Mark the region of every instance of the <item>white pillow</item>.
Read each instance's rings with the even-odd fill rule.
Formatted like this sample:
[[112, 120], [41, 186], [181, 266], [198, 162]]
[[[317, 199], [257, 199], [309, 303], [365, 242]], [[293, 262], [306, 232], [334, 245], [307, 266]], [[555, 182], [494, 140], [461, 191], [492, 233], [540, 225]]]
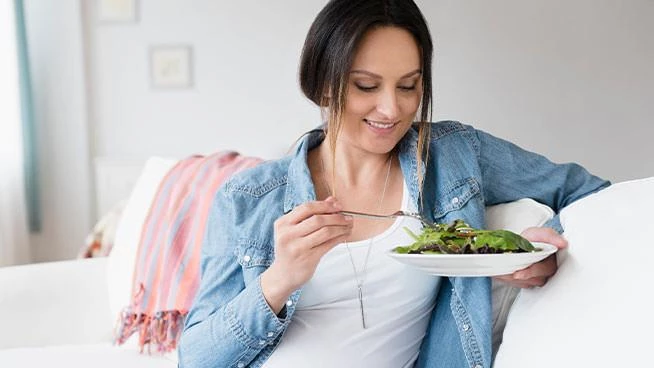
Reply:
[[617, 184], [574, 203], [561, 212], [561, 220], [569, 246], [565, 259], [561, 260], [558, 272], [544, 287], [531, 290], [524, 290], [516, 300], [509, 315], [503, 339], [495, 363], [495, 368], [542, 367], [635, 367], [651, 366], [651, 335], [654, 325], [652, 286], [654, 279], [654, 247], [652, 231], [654, 222], [654, 177]]
[[527, 228], [536, 226], [541, 226], [554, 217], [554, 212], [551, 208], [532, 199], [524, 198], [517, 201], [486, 207], [486, 227], [492, 230], [503, 229], [512, 231], [519, 234]]
[[[107, 263], [107, 279], [108, 293], [111, 311], [116, 321], [124, 307], [128, 306], [131, 300], [133, 275], [138, 247], [140, 240], [142, 228], [149, 211], [152, 202], [161, 182], [170, 169], [176, 164], [177, 160], [155, 157], [148, 159], [126, 205], [118, 225], [114, 244]], [[138, 337], [136, 333], [128, 341], [131, 348], [137, 344]]]
[[[549, 207], [531, 199], [521, 199], [517, 201], [486, 207], [486, 227], [491, 230], [502, 229], [509, 230], [519, 234], [529, 227], [536, 227], [541, 226], [554, 216], [554, 211]], [[511, 306], [520, 290], [505, 283], [492, 280], [492, 306], [493, 320], [492, 337], [493, 355], [494, 357], [502, 340], [502, 335]]]

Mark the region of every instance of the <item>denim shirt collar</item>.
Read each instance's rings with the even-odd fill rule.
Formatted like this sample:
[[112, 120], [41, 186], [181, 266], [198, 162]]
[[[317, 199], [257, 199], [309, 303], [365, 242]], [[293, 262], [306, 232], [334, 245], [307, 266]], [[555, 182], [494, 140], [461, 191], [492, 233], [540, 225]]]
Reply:
[[[417, 125], [414, 125], [405, 135], [400, 141], [398, 145], [398, 155], [402, 172], [405, 179], [412, 203], [423, 212], [420, 198], [419, 197], [420, 189], [418, 186], [418, 163], [416, 153], [417, 152], [418, 136]], [[421, 174], [424, 179], [426, 172], [426, 165], [421, 165]]]
[[[319, 145], [325, 138], [322, 128], [318, 128], [309, 132], [302, 138], [297, 146], [289, 165], [287, 176], [287, 184], [284, 199], [284, 213], [288, 213], [300, 204], [316, 200], [316, 195], [310, 172], [308, 166], [308, 152]], [[414, 125], [405, 135], [398, 144], [398, 153], [401, 169], [407, 183], [411, 200], [418, 208], [422, 208], [419, 204], [418, 171], [416, 152], [418, 139], [418, 133]], [[421, 170], [423, 178], [427, 170], [423, 164]]]
[[287, 184], [284, 199], [284, 213], [287, 213], [299, 205], [316, 199], [315, 191], [308, 165], [308, 152], [320, 144], [324, 138], [324, 134], [321, 129], [314, 129], [306, 134], [299, 142], [289, 164], [287, 176]]

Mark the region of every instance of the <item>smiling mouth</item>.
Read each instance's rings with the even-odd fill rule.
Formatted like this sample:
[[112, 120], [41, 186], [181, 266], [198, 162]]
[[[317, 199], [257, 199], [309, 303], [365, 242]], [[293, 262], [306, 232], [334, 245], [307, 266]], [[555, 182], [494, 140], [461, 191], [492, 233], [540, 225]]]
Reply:
[[390, 129], [392, 128], [400, 122], [384, 122], [365, 119], [364, 118], [364, 122], [370, 126], [371, 126], [378, 129]]

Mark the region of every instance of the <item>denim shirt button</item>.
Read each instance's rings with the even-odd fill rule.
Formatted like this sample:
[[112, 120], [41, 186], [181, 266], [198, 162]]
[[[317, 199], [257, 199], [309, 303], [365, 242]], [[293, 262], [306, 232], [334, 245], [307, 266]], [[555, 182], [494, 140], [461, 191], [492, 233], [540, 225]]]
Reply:
[[292, 306], [293, 303], [292, 300], [289, 299], [286, 303], [286, 304], [288, 307]]
[[260, 340], [259, 343], [259, 345], [265, 345], [266, 343], [266, 341], [264, 340]]
[[482, 368], [484, 367], [480, 364], [477, 364], [473, 367], [476, 368]]
[[274, 333], [272, 332], [268, 332], [267, 335], [267, 337], [273, 337], [274, 335]]
[[245, 366], [246, 365], [242, 362], [238, 362], [237, 367], [240, 368], [244, 368]]
[[455, 205], [458, 203], [459, 203], [459, 199], [458, 197], [454, 197], [453, 199], [452, 197], [451, 203]]
[[248, 255], [246, 255], [243, 257], [243, 261], [245, 262], [249, 262], [251, 259], [252, 258]]
[[463, 324], [462, 329], [464, 331], [468, 331], [470, 328], [469, 324]]

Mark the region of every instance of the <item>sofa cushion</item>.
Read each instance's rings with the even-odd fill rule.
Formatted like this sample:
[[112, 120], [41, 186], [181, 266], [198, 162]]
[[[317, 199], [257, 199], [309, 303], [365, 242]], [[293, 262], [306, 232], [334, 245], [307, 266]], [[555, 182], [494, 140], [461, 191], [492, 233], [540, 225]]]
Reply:
[[[106, 257], [93, 259], [47, 262], [0, 268], [0, 349], [37, 346], [85, 343], [98, 343], [111, 341], [113, 322], [117, 319], [110, 313], [107, 293], [104, 287], [107, 262]], [[0, 358], [0, 367], [6, 367]]]
[[654, 301], [649, 297], [654, 270], [651, 265], [654, 258], [654, 247], [650, 230], [654, 221], [654, 177], [617, 184], [576, 202], [562, 211], [560, 219], [570, 246], [559, 258], [560, 267], [557, 274], [542, 288], [524, 290], [516, 300], [508, 317], [503, 339], [495, 363], [496, 368], [539, 367], [575, 367], [580, 366], [627, 367], [646, 366], [650, 364], [649, 352], [651, 339], [647, 337], [654, 326]]
[[541, 226], [554, 217], [554, 211], [549, 207], [531, 199], [524, 198], [517, 201], [490, 206], [486, 208], [486, 227], [491, 230], [502, 229], [509, 230], [519, 234], [527, 228], [537, 226]]
[[177, 362], [166, 357], [153, 355], [140, 354], [136, 348], [117, 348], [110, 343], [102, 344], [80, 345], [68, 345], [33, 348], [19, 348], [0, 350], [0, 361], [3, 367], [51, 367], [84, 368], [92, 367], [97, 368], [132, 368], [153, 368], [176, 367]]

